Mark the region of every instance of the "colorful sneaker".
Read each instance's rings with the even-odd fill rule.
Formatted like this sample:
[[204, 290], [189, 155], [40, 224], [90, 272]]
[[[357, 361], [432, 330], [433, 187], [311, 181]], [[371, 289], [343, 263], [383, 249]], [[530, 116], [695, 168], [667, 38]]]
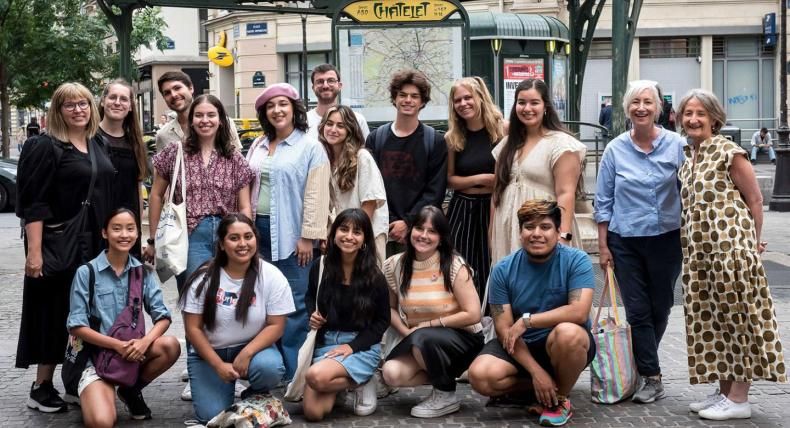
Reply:
[[120, 387], [117, 392], [118, 397], [125, 405], [130, 414], [132, 419], [137, 420], [147, 420], [152, 418], [151, 411], [146, 404], [143, 398], [141, 391], [136, 389]]
[[26, 404], [30, 408], [46, 413], [55, 413], [62, 412], [67, 410], [67, 405], [62, 399], [57, 391], [51, 381], [45, 381], [37, 385], [34, 381], [31, 387], [30, 394]]
[[723, 399], [724, 397], [720, 392], [719, 388], [716, 388], [714, 392], [710, 395], [706, 396], [704, 400], [690, 403], [689, 408], [690, 412], [698, 413], [698, 412], [714, 405]]
[[377, 409], [377, 386], [375, 379], [371, 378], [369, 381], [361, 385], [354, 390], [354, 414], [358, 416], [366, 416], [371, 414]]
[[442, 416], [456, 412], [460, 410], [460, 401], [457, 397], [455, 391], [450, 392], [433, 389], [431, 395], [425, 400], [411, 408], [411, 415], [420, 418], [433, 418]]
[[664, 398], [665, 392], [663, 385], [660, 378], [642, 377], [639, 387], [632, 398], [632, 402], [643, 404], [651, 403], [659, 399]]
[[721, 421], [733, 419], [746, 419], [751, 417], [751, 410], [749, 402], [740, 403], [736, 403], [725, 397], [715, 404], [698, 412], [699, 416], [704, 419]]
[[539, 419], [539, 424], [542, 426], [562, 426], [569, 422], [572, 416], [572, 407], [569, 399], [565, 398], [566, 399], [559, 399], [559, 404], [555, 406], [546, 408], [543, 411]]

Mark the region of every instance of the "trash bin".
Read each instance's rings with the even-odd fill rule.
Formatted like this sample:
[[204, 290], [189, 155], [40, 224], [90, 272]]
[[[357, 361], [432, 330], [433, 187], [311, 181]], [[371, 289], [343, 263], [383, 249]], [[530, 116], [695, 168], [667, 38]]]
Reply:
[[722, 127], [720, 131], [721, 135], [730, 140], [737, 143], [740, 146], [742, 146], [741, 133], [741, 129], [738, 127], [729, 124]]

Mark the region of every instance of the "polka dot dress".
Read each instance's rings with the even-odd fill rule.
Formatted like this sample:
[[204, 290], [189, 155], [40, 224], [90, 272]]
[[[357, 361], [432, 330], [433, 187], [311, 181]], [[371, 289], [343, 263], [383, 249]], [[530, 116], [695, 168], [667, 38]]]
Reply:
[[785, 365], [771, 296], [762, 262], [757, 252], [756, 233], [752, 216], [740, 193], [735, 187], [729, 175], [729, 169], [734, 156], [747, 154], [738, 145], [720, 136], [715, 136], [701, 144], [695, 165], [692, 160], [693, 145], [686, 146], [687, 160], [680, 170], [682, 209], [681, 244], [683, 249], [683, 266], [682, 277], [687, 336], [689, 375], [691, 384], [708, 383], [721, 380], [748, 381], [759, 379], [786, 382]]

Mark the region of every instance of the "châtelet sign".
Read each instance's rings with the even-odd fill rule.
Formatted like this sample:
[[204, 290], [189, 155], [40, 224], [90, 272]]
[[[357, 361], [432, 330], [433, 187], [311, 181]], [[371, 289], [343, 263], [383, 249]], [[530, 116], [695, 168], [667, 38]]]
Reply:
[[363, 23], [397, 23], [420, 22], [431, 22], [442, 21], [452, 14], [457, 10], [457, 6], [448, 0], [359, 0], [346, 5], [342, 11], [356, 21]]

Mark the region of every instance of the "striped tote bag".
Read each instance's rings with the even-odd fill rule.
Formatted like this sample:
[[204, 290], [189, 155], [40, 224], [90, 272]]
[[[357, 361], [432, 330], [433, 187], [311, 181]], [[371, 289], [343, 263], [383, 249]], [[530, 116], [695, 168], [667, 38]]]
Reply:
[[[599, 299], [597, 313], [592, 326], [592, 333], [596, 346], [596, 355], [590, 366], [591, 386], [591, 400], [596, 403], [603, 404], [613, 404], [627, 399], [635, 392], [639, 377], [635, 362], [632, 346], [631, 328], [627, 321], [621, 318], [618, 313], [618, 296], [620, 292], [614, 274], [613, 269], [610, 265], [606, 271], [605, 284]], [[602, 308], [607, 295], [611, 304], [605, 317], [601, 318]]]

